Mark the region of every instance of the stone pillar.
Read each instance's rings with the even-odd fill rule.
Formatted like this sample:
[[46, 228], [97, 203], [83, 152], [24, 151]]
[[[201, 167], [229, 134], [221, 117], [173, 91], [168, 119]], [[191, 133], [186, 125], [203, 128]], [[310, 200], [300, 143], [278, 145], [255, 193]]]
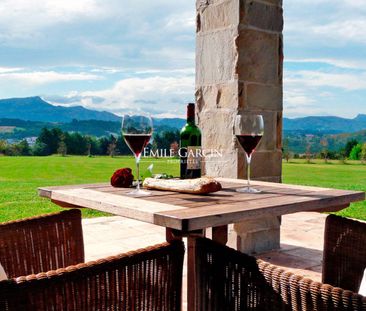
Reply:
[[[207, 175], [236, 178], [245, 178], [245, 157], [233, 134], [235, 116], [249, 111], [264, 115], [265, 127], [265, 134], [252, 160], [252, 179], [281, 182], [282, 155], [281, 151], [282, 141], [282, 112], [283, 92], [282, 85], [283, 63], [283, 19], [282, 0], [197, 0], [196, 87], [196, 96], [198, 123], [203, 132], [203, 147], [205, 150], [220, 149], [224, 157], [218, 157], [215, 153], [209, 154], [204, 165], [204, 171]], [[246, 245], [252, 244], [251, 234], [255, 231], [252, 222], [249, 229], [245, 230], [245, 224], [237, 225], [236, 230], [239, 235], [238, 246], [241, 250], [251, 251]], [[271, 229], [279, 231], [278, 221], [271, 221], [267, 219], [258, 221], [260, 231], [270, 232], [274, 237], [272, 246], [277, 247], [279, 243], [277, 236]], [[263, 231], [263, 223], [272, 224]]]

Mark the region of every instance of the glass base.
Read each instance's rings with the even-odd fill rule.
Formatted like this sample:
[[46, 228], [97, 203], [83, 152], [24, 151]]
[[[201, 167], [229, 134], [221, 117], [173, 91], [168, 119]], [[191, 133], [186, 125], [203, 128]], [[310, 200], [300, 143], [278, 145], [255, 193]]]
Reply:
[[236, 192], [245, 193], [261, 193], [261, 191], [257, 189], [250, 187], [246, 186], [248, 187], [236, 189]]
[[151, 195], [151, 192], [149, 192], [144, 190], [138, 189], [136, 189], [132, 191], [127, 193], [127, 195], [136, 196], [144, 196]]

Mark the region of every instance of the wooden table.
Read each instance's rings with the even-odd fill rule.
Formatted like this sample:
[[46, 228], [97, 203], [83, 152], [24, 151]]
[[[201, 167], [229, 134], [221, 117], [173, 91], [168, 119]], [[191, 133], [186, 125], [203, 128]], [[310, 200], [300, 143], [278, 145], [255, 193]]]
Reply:
[[336, 211], [348, 207], [351, 202], [365, 200], [365, 193], [361, 192], [271, 183], [253, 181], [253, 186], [263, 191], [258, 194], [251, 194], [239, 193], [234, 190], [245, 185], [246, 181], [230, 179], [218, 178], [224, 187], [222, 191], [208, 195], [194, 195], [171, 192], [153, 191], [150, 196], [137, 198], [125, 195], [130, 189], [114, 188], [107, 184], [100, 184], [52, 187], [39, 188], [40, 196], [48, 198], [62, 207], [79, 207], [88, 208], [142, 221], [165, 227], [167, 241], [188, 237], [188, 311], [195, 310], [195, 286], [194, 273], [195, 265], [194, 258], [195, 238], [204, 235], [206, 228], [212, 228], [212, 238], [223, 244], [227, 243], [228, 224], [269, 216], [277, 216], [304, 211]]

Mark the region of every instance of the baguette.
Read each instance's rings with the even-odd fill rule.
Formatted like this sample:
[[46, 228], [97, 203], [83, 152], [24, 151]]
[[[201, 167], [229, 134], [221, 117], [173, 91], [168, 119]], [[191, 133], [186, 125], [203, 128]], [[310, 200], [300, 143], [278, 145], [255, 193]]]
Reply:
[[184, 193], [197, 194], [205, 194], [220, 191], [222, 188], [221, 184], [213, 178], [209, 177], [201, 177], [203, 178], [181, 180], [177, 179], [164, 179], [146, 178], [143, 184], [144, 187], [148, 189], [154, 189], [159, 190], [172, 191]]

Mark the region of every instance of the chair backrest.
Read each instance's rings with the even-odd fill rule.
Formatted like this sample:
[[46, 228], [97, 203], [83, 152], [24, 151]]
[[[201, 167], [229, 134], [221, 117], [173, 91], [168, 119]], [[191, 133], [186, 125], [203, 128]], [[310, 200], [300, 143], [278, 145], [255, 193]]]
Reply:
[[81, 214], [80, 210], [74, 209], [51, 214], [15, 221], [0, 224], [0, 262], [4, 268], [9, 278], [38, 273], [56, 269], [84, 262], [84, 249], [81, 220]]
[[344, 288], [356, 292], [358, 292], [366, 265], [366, 223], [333, 215], [329, 215], [326, 220], [324, 240], [323, 269], [322, 273], [323, 277], [322, 281], [331, 285]]
[[196, 249], [196, 261], [197, 267], [196, 272], [197, 288], [197, 311], [228, 311], [251, 310], [269, 311], [286, 310], [294, 311], [309, 310], [345, 310], [349, 311], [366, 310], [366, 298], [345, 290], [309, 280], [280, 268], [214, 242], [203, 238], [197, 240]]
[[49, 272], [0, 282], [0, 310], [6, 311], [87, 311], [181, 311], [182, 276], [184, 253], [184, 243], [177, 241], [170, 244], [166, 243], [121, 255]]

